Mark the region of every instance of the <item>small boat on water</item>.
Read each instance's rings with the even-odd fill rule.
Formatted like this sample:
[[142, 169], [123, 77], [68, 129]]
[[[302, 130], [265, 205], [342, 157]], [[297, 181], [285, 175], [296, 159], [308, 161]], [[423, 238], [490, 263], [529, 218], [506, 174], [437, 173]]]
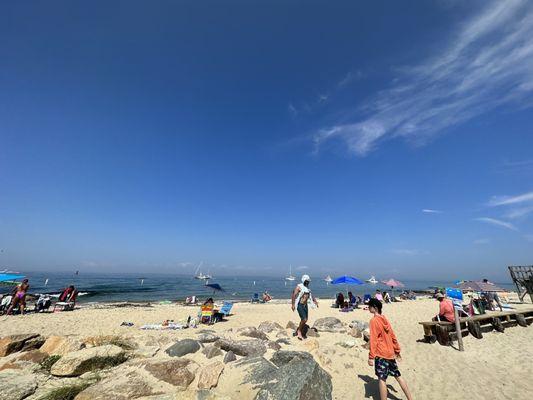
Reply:
[[203, 274], [200, 270], [201, 267], [203, 263], [201, 261], [196, 270], [194, 278], [200, 280], [205, 280], [212, 279], [212, 277], [209, 273], [207, 274]]
[[378, 282], [374, 276], [370, 276], [372, 277], [368, 279], [365, 281], [368, 283], [374, 284], [377, 284]]
[[292, 265], [291, 263], [289, 270], [289, 274], [285, 279], [285, 280], [289, 281], [293, 281], [297, 278], [296, 277], [292, 275]]
[[330, 275], [327, 275], [324, 279], [324, 280], [327, 284], [331, 283], [333, 279], [332, 279]]

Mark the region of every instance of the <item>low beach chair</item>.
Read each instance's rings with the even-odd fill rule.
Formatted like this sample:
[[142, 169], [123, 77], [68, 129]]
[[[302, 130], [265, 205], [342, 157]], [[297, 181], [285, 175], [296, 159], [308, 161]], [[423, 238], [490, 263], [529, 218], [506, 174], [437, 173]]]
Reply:
[[73, 311], [75, 306], [75, 302], [56, 302], [54, 305], [53, 311], [51, 312], [56, 312], [69, 311]]
[[188, 296], [185, 301], [185, 304], [188, 305], [197, 305], [197, 297], [195, 296]]
[[365, 294], [363, 300], [363, 304], [368, 304], [369, 300], [371, 299], [371, 295], [369, 294]]
[[257, 303], [255, 302], [259, 303], [260, 301], [259, 297], [259, 293], [254, 293], [250, 301], [252, 303]]
[[207, 305], [202, 305], [200, 315], [200, 322], [204, 324], [212, 324], [214, 321], [214, 306], [213, 304], [209, 304]]
[[221, 314], [224, 316], [226, 316], [230, 315], [230, 314], [233, 304], [234, 303], [226, 301], [220, 309], [219, 312]]

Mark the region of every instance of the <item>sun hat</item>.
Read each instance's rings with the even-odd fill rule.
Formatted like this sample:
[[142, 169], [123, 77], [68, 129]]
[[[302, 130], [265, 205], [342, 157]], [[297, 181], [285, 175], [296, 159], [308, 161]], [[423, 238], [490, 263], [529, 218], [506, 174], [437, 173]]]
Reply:
[[310, 277], [308, 277], [310, 276], [306, 274], [302, 276], [301, 281], [303, 284], [306, 281], [311, 281]]

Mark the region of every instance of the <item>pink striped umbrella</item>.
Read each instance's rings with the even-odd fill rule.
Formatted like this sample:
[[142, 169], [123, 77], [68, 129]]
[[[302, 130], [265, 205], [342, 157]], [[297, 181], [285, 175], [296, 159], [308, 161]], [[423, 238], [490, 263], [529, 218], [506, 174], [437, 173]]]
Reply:
[[391, 279], [384, 281], [381, 282], [387, 286], [390, 286], [391, 288], [398, 287], [405, 287], [405, 285], [399, 281], [396, 280], [391, 278]]

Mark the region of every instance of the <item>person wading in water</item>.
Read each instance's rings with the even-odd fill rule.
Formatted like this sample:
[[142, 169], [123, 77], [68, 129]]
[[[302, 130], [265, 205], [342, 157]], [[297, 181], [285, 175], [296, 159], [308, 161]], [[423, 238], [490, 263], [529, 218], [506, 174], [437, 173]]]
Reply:
[[310, 278], [308, 275], [303, 275], [301, 279], [301, 283], [297, 285], [293, 292], [291, 300], [292, 300], [292, 309], [293, 311], [297, 310], [300, 318], [300, 323], [296, 332], [299, 340], [303, 340], [305, 337], [304, 333], [305, 325], [308, 319], [308, 300], [311, 299], [318, 308], [318, 303], [314, 297], [313, 297], [309, 288]]

